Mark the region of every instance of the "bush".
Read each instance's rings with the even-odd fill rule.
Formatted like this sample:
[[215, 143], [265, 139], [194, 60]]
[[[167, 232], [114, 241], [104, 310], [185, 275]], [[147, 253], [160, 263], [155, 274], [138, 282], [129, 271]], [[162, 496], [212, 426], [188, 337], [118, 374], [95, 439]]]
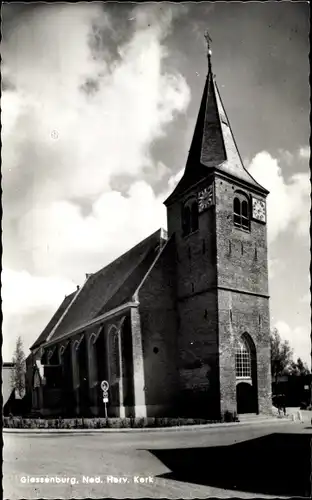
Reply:
[[237, 422], [239, 421], [237, 416], [235, 412], [226, 411], [223, 416], [223, 421], [226, 422]]
[[[153, 428], [176, 427], [183, 425], [200, 425], [210, 423], [216, 423], [221, 421], [219, 420], [209, 421], [204, 419], [196, 418], [197, 419], [177, 417], [173, 418], [163, 417], [144, 417], [110, 418], [106, 419], [102, 417], [85, 418], [39, 418], [3, 417], [3, 426], [7, 428], [30, 428], [34, 429], [38, 428], [45, 429], [80, 429], [85, 428], [92, 429], [111, 428], [115, 429], [122, 428]], [[235, 415], [230, 412], [225, 412], [222, 421], [227, 422], [235, 421]]]
[[145, 427], [145, 423], [146, 419], [141, 417], [142, 418], [136, 418], [135, 421], [135, 427], [137, 428], [141, 428]]

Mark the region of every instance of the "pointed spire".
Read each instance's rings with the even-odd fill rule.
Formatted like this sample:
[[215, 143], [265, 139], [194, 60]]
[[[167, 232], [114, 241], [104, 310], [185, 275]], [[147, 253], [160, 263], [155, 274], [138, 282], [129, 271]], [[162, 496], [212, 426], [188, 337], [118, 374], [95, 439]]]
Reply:
[[244, 167], [228, 120], [212, 70], [211, 57], [212, 53], [211, 48], [211, 38], [206, 30], [205, 36], [207, 43], [208, 72], [194, 133], [186, 164], [184, 175], [172, 194], [166, 201], [166, 203], [174, 196], [181, 193], [202, 179], [208, 176], [212, 169], [221, 171], [237, 178], [265, 191], [263, 187], [258, 184]]

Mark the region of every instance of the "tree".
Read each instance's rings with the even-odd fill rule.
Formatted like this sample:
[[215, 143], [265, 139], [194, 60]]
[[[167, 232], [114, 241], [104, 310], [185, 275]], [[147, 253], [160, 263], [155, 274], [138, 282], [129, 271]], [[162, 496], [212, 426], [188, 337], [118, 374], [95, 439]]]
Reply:
[[272, 377], [277, 381], [278, 376], [285, 374], [290, 367], [292, 362], [293, 351], [290, 346], [288, 340], [282, 340], [278, 331], [275, 327], [271, 332], [270, 338], [271, 350], [271, 367]]
[[24, 351], [23, 347], [23, 343], [21, 337], [19, 336], [16, 341], [16, 345], [12, 360], [14, 365], [12, 369], [11, 376], [11, 381], [12, 389], [14, 388], [17, 392], [18, 395], [22, 398], [25, 392], [25, 380], [26, 364]]
[[300, 357], [299, 359], [298, 357], [297, 362], [292, 361], [290, 365], [289, 371], [290, 375], [299, 376], [305, 376], [309, 374], [310, 373], [308, 368], [307, 364], [302, 361]]

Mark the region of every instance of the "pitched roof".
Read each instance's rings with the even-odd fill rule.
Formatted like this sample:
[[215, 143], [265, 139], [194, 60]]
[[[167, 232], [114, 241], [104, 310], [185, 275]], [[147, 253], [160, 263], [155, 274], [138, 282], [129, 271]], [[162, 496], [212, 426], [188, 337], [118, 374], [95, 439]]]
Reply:
[[191, 146], [189, 152], [184, 174], [180, 181], [173, 192], [164, 203], [167, 204], [171, 202], [174, 197], [181, 194], [190, 187], [209, 175], [214, 169], [225, 173], [235, 177], [265, 192], [267, 192], [249, 173], [243, 165], [220, 95], [211, 69], [210, 63], [202, 98]]
[[46, 341], [48, 337], [52, 330], [60, 319], [62, 315], [65, 311], [74, 297], [76, 293], [76, 291], [71, 294], [65, 297], [63, 301], [44, 329], [40, 335], [34, 343], [30, 348], [30, 350], [37, 348]]
[[50, 339], [52, 341], [59, 338], [85, 323], [93, 319], [107, 311], [131, 300], [134, 293], [141, 281], [148, 271], [166, 239], [161, 229], [154, 233], [114, 261], [94, 274], [90, 275], [72, 303], [67, 312], [57, 326]]

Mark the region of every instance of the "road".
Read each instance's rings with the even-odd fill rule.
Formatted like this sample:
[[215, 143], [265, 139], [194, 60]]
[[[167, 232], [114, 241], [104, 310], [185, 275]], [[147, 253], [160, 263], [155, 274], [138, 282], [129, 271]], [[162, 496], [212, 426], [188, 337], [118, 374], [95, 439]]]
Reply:
[[[159, 432], [103, 433], [78, 435], [16, 434], [4, 433], [3, 468], [3, 482], [4, 498], [12, 500], [23, 498], [101, 498], [105, 497], [120, 498], [177, 498], [238, 497], [242, 498], [288, 496], [310, 496], [310, 445], [312, 437], [312, 428], [306, 423], [277, 422], [224, 428]], [[50, 481], [32, 483], [34, 477], [38, 481]], [[57, 484], [61, 480], [67, 482]]]

